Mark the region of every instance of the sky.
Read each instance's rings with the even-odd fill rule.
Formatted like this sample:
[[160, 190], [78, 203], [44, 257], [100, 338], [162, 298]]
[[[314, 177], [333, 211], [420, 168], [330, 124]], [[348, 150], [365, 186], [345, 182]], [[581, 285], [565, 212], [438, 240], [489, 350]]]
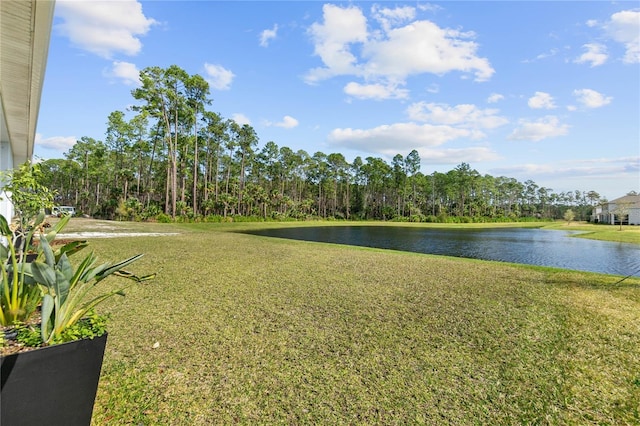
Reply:
[[390, 164], [396, 154], [404, 156], [415, 149], [421, 157], [421, 173], [446, 172], [465, 162], [480, 173], [531, 181], [556, 193], [568, 191], [595, 191], [610, 200], [640, 189], [640, 1], [447, 1], [443, 2], [216, 1], [57, 0], [35, 142], [36, 159], [61, 158], [83, 136], [104, 140], [109, 113], [117, 110], [125, 112], [138, 103], [130, 93], [139, 85], [138, 72], [147, 67], [177, 65], [190, 74], [199, 74], [210, 83], [212, 104], [207, 109], [253, 127], [259, 138], [258, 151], [269, 141], [296, 151], [342, 153], [350, 163], [355, 157], [381, 157]]

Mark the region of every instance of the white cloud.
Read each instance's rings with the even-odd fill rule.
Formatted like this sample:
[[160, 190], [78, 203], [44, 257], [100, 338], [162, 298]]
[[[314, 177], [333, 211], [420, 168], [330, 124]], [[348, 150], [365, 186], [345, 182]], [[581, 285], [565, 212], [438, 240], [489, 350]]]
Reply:
[[490, 103], [496, 103], [504, 99], [504, 96], [500, 94], [496, 93], [493, 93], [488, 97], [487, 102]]
[[370, 129], [336, 128], [329, 134], [328, 139], [333, 144], [351, 149], [360, 149], [365, 151], [382, 153], [386, 155], [392, 155], [401, 151], [406, 150], [439, 146], [447, 142], [458, 138], [471, 136], [471, 131], [464, 129], [459, 129], [449, 126], [436, 126], [429, 124], [403, 123], [397, 123], [389, 125], [383, 125]]
[[554, 116], [547, 116], [535, 121], [520, 120], [519, 125], [508, 137], [509, 140], [518, 140], [539, 141], [548, 138], [566, 135], [568, 132], [569, 126], [564, 124], [560, 124], [559, 119]]
[[273, 29], [267, 29], [262, 31], [260, 35], [260, 46], [264, 47], [268, 47], [270, 40], [275, 39], [277, 36], [278, 24], [274, 25]]
[[540, 60], [555, 56], [558, 53], [558, 49], [551, 49], [550, 51], [539, 54], [536, 58], [538, 60]]
[[557, 55], [559, 51], [559, 50], [555, 48], [545, 52], [541, 53], [536, 56], [535, 59], [525, 59], [520, 62], [524, 63], [531, 63], [553, 57]]
[[640, 63], [640, 10], [636, 9], [634, 10], [625, 10], [612, 14], [609, 20], [603, 23], [595, 20], [590, 20], [586, 22], [587, 26], [594, 28], [597, 27], [603, 30], [606, 34], [607, 38], [621, 44], [625, 47], [625, 54], [622, 62], [631, 64]]
[[453, 125], [465, 128], [486, 129], [493, 129], [508, 123], [507, 119], [498, 115], [498, 109], [479, 109], [474, 105], [468, 104], [464, 104], [453, 106], [442, 104], [420, 102], [410, 105], [407, 109], [408, 116], [412, 120], [438, 124]]
[[230, 89], [233, 80], [235, 76], [232, 72], [219, 65], [205, 63], [204, 67], [205, 67], [206, 76], [205, 78], [213, 89], [222, 90], [226, 90]]
[[251, 125], [251, 122], [249, 118], [245, 115], [241, 113], [234, 113], [231, 118], [238, 124], [242, 126], [243, 124]]
[[121, 80], [124, 84], [132, 86], [140, 86], [139, 71], [135, 64], [127, 62], [117, 61], [113, 61], [111, 70], [106, 74], [110, 77], [116, 78]]
[[470, 163], [474, 163], [500, 160], [501, 158], [497, 153], [486, 147], [470, 147], [466, 148], [431, 149], [418, 149], [422, 164], [459, 164], [463, 162]]
[[335, 129], [329, 135], [328, 140], [332, 145], [363, 152], [373, 155], [377, 154], [391, 158], [399, 153], [405, 155], [414, 149], [419, 153], [422, 164], [458, 164], [462, 162], [478, 162], [499, 160], [500, 156], [489, 148], [480, 146], [473, 146], [462, 148], [445, 148], [440, 146], [455, 139], [472, 137], [473, 131], [465, 129], [457, 129], [452, 126], [410, 123], [410, 122], [379, 126], [369, 129]]
[[590, 43], [583, 46], [587, 51], [574, 61], [577, 63], [589, 63], [591, 67], [599, 66], [605, 63], [608, 58], [607, 49], [605, 45], [597, 43]]
[[313, 83], [339, 75], [351, 75], [365, 78], [367, 85], [379, 83], [384, 84], [403, 84], [408, 76], [426, 73], [441, 75], [455, 71], [474, 74], [477, 81], [486, 81], [493, 75], [494, 71], [487, 59], [477, 56], [478, 45], [473, 40], [476, 34], [455, 29], [441, 28], [433, 22], [424, 20], [412, 21], [403, 26], [398, 26], [414, 18], [414, 8], [400, 8], [392, 9], [373, 7], [374, 18], [382, 22], [381, 29], [368, 31], [369, 23], [360, 8], [353, 6], [343, 8], [328, 4], [323, 7], [323, 21], [314, 23], [310, 28], [309, 33], [315, 46], [314, 52], [322, 61], [324, 66], [310, 70], [305, 78], [308, 83]]
[[623, 61], [631, 64], [640, 63], [640, 11], [636, 10], [628, 10], [615, 13], [612, 15], [610, 21], [605, 24], [605, 29], [614, 41], [621, 43], [625, 46], [626, 52]]
[[323, 7], [324, 22], [321, 24], [315, 23], [310, 26], [309, 33], [315, 45], [314, 53], [321, 58], [326, 67], [313, 69], [308, 74], [306, 80], [311, 83], [337, 75], [348, 74], [357, 74], [357, 59], [349, 50], [349, 45], [353, 43], [364, 43], [367, 38], [366, 19], [359, 8], [355, 7], [342, 8], [326, 3]]
[[[525, 164], [516, 164], [490, 170], [492, 174], [512, 176], [516, 178], [533, 179], [537, 182], [544, 179], [552, 179], [557, 182], [560, 177], [562, 182], [568, 182], [575, 179], [583, 184], [590, 181], [595, 185], [599, 185], [603, 182], [609, 181], [617, 183], [619, 188], [620, 182], [637, 180], [637, 176], [640, 169], [640, 157], [620, 157], [618, 158], [607, 158], [585, 159], [538, 164], [531, 163]], [[560, 188], [554, 188], [555, 191], [567, 190]], [[607, 196], [602, 193], [600, 195]], [[569, 189], [571, 184], [568, 184]]]
[[298, 126], [299, 122], [294, 118], [290, 116], [286, 115], [283, 119], [283, 121], [279, 123], [276, 123], [276, 126], [286, 128], [293, 128]]
[[72, 43], [82, 49], [108, 59], [112, 58], [114, 54], [119, 53], [131, 56], [137, 55], [143, 46], [138, 36], [144, 36], [157, 21], [144, 15], [141, 4], [134, 0], [110, 1], [83, 1], [57, 0], [56, 5], [56, 15], [62, 18], [63, 22], [56, 25], [56, 29], [69, 38]]
[[459, 71], [467, 73], [474, 73], [477, 81], [486, 81], [493, 75], [494, 71], [487, 59], [476, 56], [478, 45], [472, 40], [474, 33], [441, 28], [431, 21], [416, 21], [406, 26], [388, 31], [384, 39], [370, 41], [363, 48], [363, 57], [367, 59], [364, 69], [367, 76], [379, 76], [396, 79], [403, 79], [411, 75], [426, 73], [441, 75], [454, 71]]
[[428, 88], [427, 86], [426, 90], [429, 94], [430, 93], [436, 94], [434, 93], [439, 93], [440, 89], [440, 88], [438, 84], [432, 83]]
[[437, 12], [444, 9], [442, 8], [444, 7], [435, 4], [429, 3], [419, 3], [417, 6], [418, 9], [425, 12]]
[[598, 108], [604, 106], [612, 102], [612, 97], [605, 96], [597, 91], [590, 89], [580, 89], [578, 90], [574, 90], [573, 94], [576, 96], [578, 102], [588, 108]]
[[299, 122], [294, 118], [288, 115], [284, 116], [282, 121], [280, 122], [273, 123], [268, 121], [264, 123], [267, 126], [271, 126], [284, 128], [288, 129], [293, 128], [298, 126]]
[[408, 98], [408, 90], [399, 88], [395, 85], [387, 84], [388, 85], [378, 84], [361, 84], [354, 82], [349, 82], [344, 88], [344, 92], [348, 95], [360, 99], [373, 99], [377, 100], [392, 99], [404, 99]]
[[385, 31], [414, 19], [416, 14], [415, 8], [409, 6], [397, 7], [393, 9], [387, 8], [382, 8], [375, 4], [372, 8], [372, 15], [381, 25]]
[[34, 144], [35, 145], [42, 148], [47, 149], [58, 151], [66, 151], [73, 147], [78, 139], [74, 136], [58, 136], [46, 138], [42, 138], [41, 134], [37, 133], [35, 137]]
[[528, 107], [535, 109], [552, 109], [556, 108], [556, 107], [553, 101], [553, 97], [549, 94], [544, 92], [535, 92], [534, 96], [528, 100]]

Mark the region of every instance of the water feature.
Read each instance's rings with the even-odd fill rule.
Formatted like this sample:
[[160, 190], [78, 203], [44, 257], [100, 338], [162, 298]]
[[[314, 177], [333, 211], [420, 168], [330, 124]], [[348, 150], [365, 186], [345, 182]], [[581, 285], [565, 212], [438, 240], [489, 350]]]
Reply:
[[334, 243], [451, 256], [527, 264], [610, 274], [640, 276], [640, 246], [635, 244], [601, 241], [570, 237], [572, 232], [567, 231], [521, 228], [453, 229], [381, 226], [324, 226], [272, 229], [248, 232], [252, 234], [301, 240]]

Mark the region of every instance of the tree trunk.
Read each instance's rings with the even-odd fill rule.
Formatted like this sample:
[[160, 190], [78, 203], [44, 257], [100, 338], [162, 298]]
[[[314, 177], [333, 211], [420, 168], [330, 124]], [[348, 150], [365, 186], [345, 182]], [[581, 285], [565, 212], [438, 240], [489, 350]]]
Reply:
[[195, 122], [194, 127], [194, 134], [195, 138], [194, 147], [194, 155], [193, 178], [192, 203], [193, 210], [193, 214], [197, 216], [198, 213], [197, 208], [198, 208], [197, 201], [197, 192], [198, 170], [198, 149], [197, 126], [197, 110], [196, 115], [194, 122]]
[[171, 177], [171, 173], [170, 169], [171, 165], [171, 159], [167, 157], [167, 165], [166, 172], [167, 170], [165, 189], [165, 214], [170, 215], [171, 215], [170, 206], [170, 193]]

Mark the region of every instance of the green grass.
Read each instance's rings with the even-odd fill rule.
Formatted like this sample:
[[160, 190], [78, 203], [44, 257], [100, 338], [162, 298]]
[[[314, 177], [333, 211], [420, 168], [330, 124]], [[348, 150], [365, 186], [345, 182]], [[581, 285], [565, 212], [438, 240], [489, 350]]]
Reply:
[[131, 269], [141, 273], [160, 272], [156, 281], [131, 288], [126, 297], [110, 300], [100, 310], [111, 314], [110, 333], [94, 414], [95, 425], [258, 424], [541, 424], [560, 425], [639, 424], [640, 418], [640, 279], [630, 278], [617, 285], [620, 277], [372, 249], [251, 236], [227, 231], [276, 224], [178, 225], [154, 224], [139, 228], [151, 231], [183, 231], [179, 236], [97, 239], [91, 242], [101, 259], [114, 260], [143, 251], [147, 255]]
[[554, 229], [574, 231], [580, 231], [575, 237], [600, 240], [640, 244], [640, 226], [632, 226], [624, 225], [621, 227], [618, 225], [608, 225], [573, 222], [570, 225], [565, 222], [556, 222], [551, 225], [544, 226], [548, 229]]

